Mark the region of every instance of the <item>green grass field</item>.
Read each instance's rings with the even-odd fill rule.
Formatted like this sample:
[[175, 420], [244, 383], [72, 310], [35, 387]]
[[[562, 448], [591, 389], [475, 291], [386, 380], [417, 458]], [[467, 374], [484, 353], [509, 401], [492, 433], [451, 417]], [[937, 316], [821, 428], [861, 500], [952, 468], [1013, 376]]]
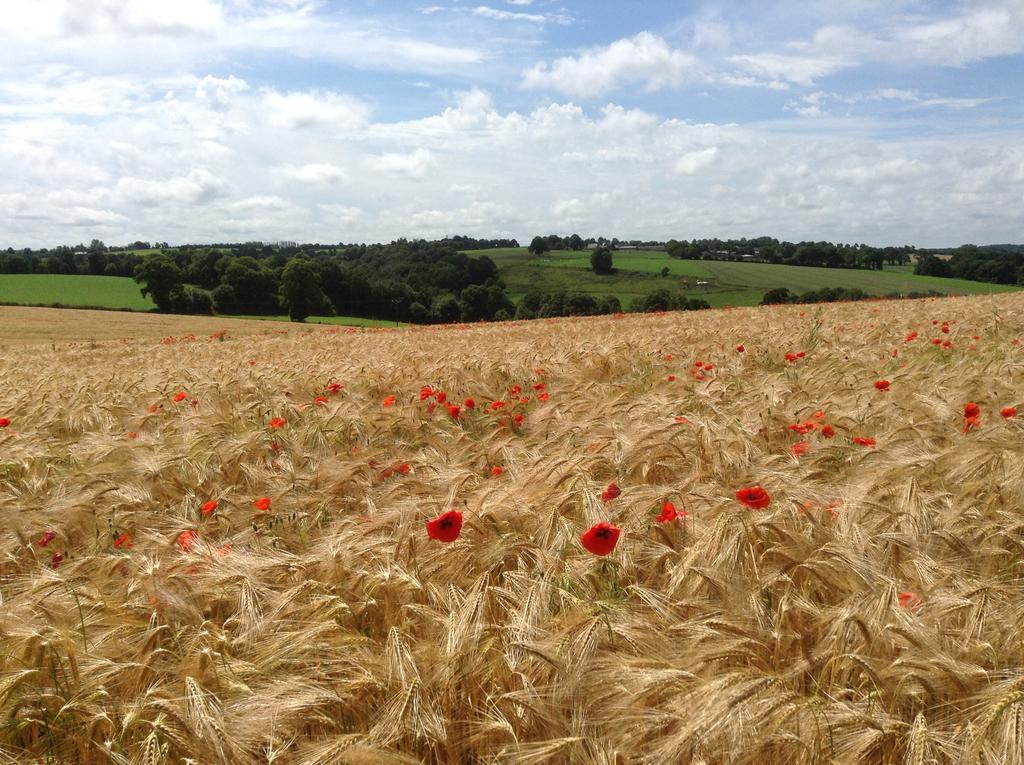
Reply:
[[23, 305], [50, 306], [56, 305], [81, 307], [145, 311], [154, 309], [156, 305], [148, 298], [141, 295], [139, 284], [129, 277], [34, 274], [0, 274], [0, 303]]
[[[531, 291], [551, 292], [560, 290], [589, 293], [598, 296], [615, 295], [626, 309], [637, 298], [663, 288], [706, 300], [712, 307], [757, 305], [767, 290], [783, 286], [796, 293], [828, 287], [858, 288], [871, 295], [931, 291], [953, 295], [982, 294], [1013, 291], [1013, 286], [914, 275], [912, 266], [887, 267], [882, 271], [791, 266], [723, 261], [694, 261], [673, 259], [661, 251], [620, 251], [614, 253], [615, 275], [597, 276], [590, 271], [590, 252], [557, 251], [538, 256], [530, 255], [525, 248], [502, 248], [491, 250], [469, 251], [470, 255], [487, 255], [495, 261], [514, 301]], [[696, 286], [698, 280], [711, 282], [706, 286]], [[668, 268], [669, 276], [659, 275], [664, 268]]]
[[[57, 306], [122, 310], [149, 311], [156, 307], [148, 297], [142, 297], [139, 286], [133, 279], [125, 277], [35, 274], [0, 274], [0, 304], [31, 306]], [[397, 322], [342, 316], [328, 317], [310, 317], [306, 323], [374, 327], [405, 326]], [[288, 316], [232, 316], [229, 318], [288, 321]]]

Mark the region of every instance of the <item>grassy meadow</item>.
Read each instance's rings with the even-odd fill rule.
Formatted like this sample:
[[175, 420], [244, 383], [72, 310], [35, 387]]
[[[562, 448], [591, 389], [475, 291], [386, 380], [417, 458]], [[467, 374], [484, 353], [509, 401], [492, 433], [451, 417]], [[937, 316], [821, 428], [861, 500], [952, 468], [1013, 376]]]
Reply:
[[[58, 305], [97, 309], [152, 311], [156, 306], [149, 297], [142, 297], [139, 284], [129, 277], [33, 274], [0, 274], [0, 305], [13, 305], [43, 307]], [[306, 323], [372, 327], [394, 327], [403, 325], [392, 321], [343, 316], [315, 316], [307, 318]], [[234, 316], [211, 318], [216, 324], [242, 319], [253, 319], [261, 321], [290, 321], [287, 316]], [[117, 324], [106, 317], [101, 324]], [[103, 334], [104, 339], [119, 335]], [[174, 324], [177, 319], [168, 319], [169, 323]], [[143, 324], [143, 328], [155, 326]]]
[[[986, 294], [1013, 291], [1017, 287], [913, 275], [913, 266], [887, 266], [881, 271], [788, 266], [760, 263], [679, 260], [657, 251], [619, 251], [612, 253], [617, 274], [599, 277], [590, 270], [590, 251], [554, 251], [535, 257], [524, 248], [500, 248], [491, 250], [470, 251], [471, 255], [489, 255], [497, 265], [515, 301], [531, 290], [585, 292], [600, 296], [615, 295], [627, 309], [634, 299], [665, 288], [705, 300], [715, 307], [757, 305], [768, 289], [785, 287], [797, 293], [829, 287], [859, 288], [871, 295], [932, 291], [952, 295]], [[696, 286], [698, 280], [711, 282], [706, 288]], [[659, 276], [663, 268], [670, 269], [667, 277]]]
[[[1008, 763], [1022, 759], [1024, 699], [1021, 418], [1000, 416], [1000, 408], [1024, 405], [1024, 294], [891, 302], [780, 307], [403, 329], [325, 328], [207, 338], [201, 317], [175, 317], [198, 338], [166, 344], [135, 330], [141, 315], [117, 314], [118, 333], [138, 335], [136, 342], [8, 344], [0, 361], [0, 498], [5, 521], [0, 532], [0, 756], [5, 762], [146, 763], [607, 763]], [[464, 520], [450, 544], [428, 536], [428, 523], [454, 507]], [[594, 555], [587, 529], [611, 523], [621, 534], [608, 555]], [[52, 311], [52, 324], [76, 322], [69, 311]]]
[[141, 296], [139, 284], [127, 277], [79, 275], [37, 274], [0, 274], [0, 304], [35, 306], [51, 306], [57, 304], [74, 307], [147, 311], [155, 309], [155, 305], [150, 298]]

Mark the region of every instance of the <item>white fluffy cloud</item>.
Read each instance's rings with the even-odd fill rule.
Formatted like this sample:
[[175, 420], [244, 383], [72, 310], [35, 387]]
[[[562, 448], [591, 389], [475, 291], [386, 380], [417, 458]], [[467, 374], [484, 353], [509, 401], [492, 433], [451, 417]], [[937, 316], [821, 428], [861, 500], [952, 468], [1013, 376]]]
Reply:
[[339, 130], [351, 130], [365, 125], [370, 113], [368, 106], [360, 101], [349, 96], [331, 92], [294, 92], [282, 93], [271, 91], [264, 95], [263, 100], [269, 119], [277, 125], [289, 128], [305, 128], [316, 125], [327, 125]]
[[[193, 243], [236, 239], [362, 241], [458, 233], [524, 238], [553, 231], [649, 238], [758, 235], [943, 245], [1020, 239], [1018, 211], [1024, 201], [1024, 134], [1013, 118], [1013, 82], [937, 93], [939, 78], [902, 77], [916, 68], [958, 65], [961, 80], [973, 61], [1016, 54], [1024, 47], [1024, 1], [967, 0], [942, 14], [910, 1], [875, 24], [882, 2], [860, 0], [833, 21], [802, 5], [769, 36], [709, 5], [684, 22], [625, 37], [613, 26], [591, 29], [586, 3], [481, 0], [401, 13], [379, 3], [376, 18], [351, 16], [353, 4], [295, 0], [37, 0], [9, 4], [0, 18], [0, 43], [9, 64], [0, 71], [0, 247], [143, 238]], [[568, 7], [585, 24], [560, 26]], [[784, 14], [799, 4], [783, 3], [771, 7]]]
[[424, 179], [436, 166], [436, 162], [430, 151], [419, 148], [407, 154], [399, 153], [387, 153], [368, 158], [367, 163], [371, 169], [392, 177], [412, 179]]
[[[591, 111], [570, 103], [551, 103], [527, 112], [499, 110], [485, 91], [464, 91], [434, 117], [398, 121], [342, 120], [347, 130], [339, 135], [337, 118], [290, 121], [266, 119], [267, 92], [234, 84], [225, 99], [210, 96], [211, 81], [194, 77], [169, 95], [140, 90], [126, 108], [83, 127], [63, 112], [46, 117], [46, 123], [0, 122], [0, 211], [5, 245], [45, 245], [98, 237], [113, 243], [151, 237], [180, 242], [235, 239], [361, 241], [458, 233], [527, 238], [539, 231], [640, 237], [749, 236], [765, 233], [786, 237], [942, 244], [1015, 238], [1014, 221], [992, 217], [992, 211], [1017, 209], [1024, 194], [1024, 144], [1011, 134], [953, 136], [947, 139], [867, 138], [832, 122], [819, 134], [667, 119], [643, 110], [613, 104]], [[326, 99], [317, 102], [348, 104], [342, 93]]]
[[0, 32], [15, 32], [43, 39], [67, 36], [87, 37], [106, 35], [176, 35], [217, 30], [224, 24], [224, 15], [221, 4], [212, 0], [176, 0], [170, 3], [163, 0], [32, 0], [5, 4], [0, 19]]
[[144, 179], [133, 177], [121, 177], [115, 187], [116, 194], [127, 203], [149, 207], [161, 205], [189, 206], [210, 201], [221, 194], [225, 187], [224, 181], [203, 168], [192, 169], [186, 176], [174, 176], [157, 179]]
[[290, 165], [282, 167], [280, 171], [285, 178], [305, 184], [317, 186], [326, 186], [348, 181], [348, 174], [341, 168], [329, 163], [312, 163], [300, 166], [294, 166]]
[[575, 97], [585, 98], [610, 92], [631, 85], [638, 85], [649, 90], [657, 90], [666, 87], [678, 86], [695, 72], [697, 65], [696, 59], [688, 53], [673, 49], [662, 38], [648, 32], [641, 32], [633, 37], [619, 40], [605, 47], [591, 49], [578, 55], [560, 58], [549, 64], [539, 63], [523, 73], [523, 84], [526, 88], [555, 90]]
[[694, 175], [714, 164], [718, 156], [719, 151], [717, 145], [700, 150], [687, 153], [678, 158], [673, 166], [674, 171], [681, 175]]

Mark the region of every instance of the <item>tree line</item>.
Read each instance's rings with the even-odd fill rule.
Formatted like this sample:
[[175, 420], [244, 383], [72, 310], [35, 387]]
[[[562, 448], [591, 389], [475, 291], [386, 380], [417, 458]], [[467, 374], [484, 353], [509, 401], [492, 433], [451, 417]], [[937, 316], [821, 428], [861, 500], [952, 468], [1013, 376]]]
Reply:
[[515, 311], [495, 264], [488, 256], [469, 256], [441, 243], [401, 240], [385, 245], [358, 245], [287, 253], [276, 250], [271, 253], [243, 254], [212, 248], [184, 248], [147, 254], [132, 274], [146, 295], [150, 295], [160, 311], [183, 313], [216, 313], [244, 315], [275, 315], [286, 311], [293, 320], [301, 321], [312, 315], [340, 315], [418, 323], [440, 323], [511, 318]]
[[695, 239], [690, 241], [670, 239], [665, 245], [666, 252], [673, 258], [697, 260], [748, 260], [785, 265], [881, 270], [885, 264], [894, 265], [909, 265], [912, 255], [918, 251], [914, 246], [898, 246], [876, 247], [863, 244], [849, 244], [820, 241], [803, 241], [795, 243], [764, 236], [750, 239]]
[[945, 258], [932, 253], [925, 253], [917, 257], [914, 274], [952, 278], [957, 278], [991, 283], [1024, 285], [1024, 248], [1019, 245], [1007, 245], [985, 246], [965, 245], [955, 249], [944, 251]]

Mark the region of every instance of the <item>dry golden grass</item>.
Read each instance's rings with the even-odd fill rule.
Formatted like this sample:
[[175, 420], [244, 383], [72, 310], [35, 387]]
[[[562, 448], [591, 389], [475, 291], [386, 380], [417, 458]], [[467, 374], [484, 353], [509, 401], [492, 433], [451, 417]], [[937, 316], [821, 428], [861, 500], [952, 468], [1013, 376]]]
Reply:
[[[16, 346], [3, 356], [0, 414], [13, 420], [0, 434], [0, 646], [0, 762], [159, 763], [1024, 763], [1024, 523], [1023, 420], [1000, 418], [999, 408], [1024, 400], [1024, 296], [1013, 296], [707, 312], [394, 331], [292, 333], [162, 345], [156, 341], [76, 347]], [[465, 510], [463, 535], [451, 545], [429, 540], [423, 524], [450, 506]], [[622, 528], [613, 554], [599, 559], [580, 547], [580, 533], [603, 519]], [[478, 403], [458, 421], [418, 400], [423, 384]], [[500, 427], [485, 406], [523, 386], [522, 428]], [[751, 511], [735, 500], [736, 489], [756, 484], [769, 490], [771, 506]], [[820, 409], [835, 438], [788, 430]], [[653, 518], [666, 498], [687, 510], [686, 523], [657, 524]], [[981, 405], [980, 426], [964, 433], [963, 405]], [[322, 406], [311, 403], [332, 380], [346, 384]], [[697, 359], [715, 364], [702, 381], [690, 374]], [[613, 480], [623, 494], [605, 505], [599, 494]], [[175, 542], [188, 529], [199, 533], [190, 553]], [[551, 400], [540, 402], [531, 385], [543, 379]], [[851, 436], [876, 438], [876, 449], [853, 445]], [[812, 445], [799, 459], [789, 449], [801, 439]], [[115, 537], [127, 532], [135, 546], [115, 548]], [[273, 502], [265, 513], [252, 506], [263, 495]], [[199, 508], [210, 498], [219, 505], [208, 517]], [[931, 321], [953, 320], [945, 335]]]
[[164, 314], [73, 309], [61, 309], [15, 306], [0, 306], [0, 345], [14, 345], [118, 340], [130, 342], [141, 338], [145, 339], [194, 335], [202, 337], [224, 330], [234, 334], [274, 333], [288, 329], [289, 325], [271, 321], [234, 319], [222, 317], [184, 316]]

